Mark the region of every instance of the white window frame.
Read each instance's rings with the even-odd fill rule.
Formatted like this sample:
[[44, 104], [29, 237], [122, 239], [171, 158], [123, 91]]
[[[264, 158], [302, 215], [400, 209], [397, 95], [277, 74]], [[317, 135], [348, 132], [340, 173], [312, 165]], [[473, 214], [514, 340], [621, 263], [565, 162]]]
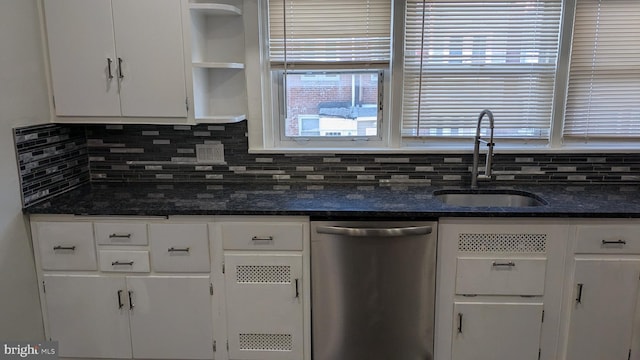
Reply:
[[[367, 140], [356, 138], [315, 140], [313, 141], [282, 139], [279, 114], [274, 96], [277, 96], [278, 82], [273, 78], [269, 63], [268, 48], [269, 31], [267, 19], [268, 15], [268, 1], [255, 1], [255, 15], [252, 11], [252, 6], [247, 7], [245, 1], [245, 31], [247, 31], [247, 58], [252, 55], [253, 62], [247, 61], [247, 75], [249, 103], [249, 151], [255, 153], [466, 153], [473, 150], [472, 138], [445, 138], [413, 139], [403, 138], [401, 134], [402, 99], [404, 11], [404, 1], [394, 0], [392, 24], [392, 59], [388, 70], [384, 70], [382, 120], [379, 125], [379, 139]], [[564, 114], [567, 96], [572, 37], [577, 0], [563, 0], [556, 80], [553, 99], [550, 134], [549, 140], [531, 139], [500, 139], [496, 141], [495, 153], [547, 153], [640, 152], [640, 141], [633, 139], [626, 141], [622, 139], [595, 141], [591, 140], [587, 143], [564, 140], [562, 136]]]

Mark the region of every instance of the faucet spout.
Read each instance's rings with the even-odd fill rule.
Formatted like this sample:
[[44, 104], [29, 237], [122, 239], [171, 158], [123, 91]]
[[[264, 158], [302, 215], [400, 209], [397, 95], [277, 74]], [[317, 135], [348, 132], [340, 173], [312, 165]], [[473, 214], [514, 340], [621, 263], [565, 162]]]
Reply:
[[[480, 114], [478, 118], [475, 138], [474, 143], [473, 162], [471, 178], [471, 188], [475, 190], [478, 186], [478, 180], [490, 180], [492, 176], [492, 162], [494, 142], [493, 143], [494, 135], [494, 117], [492, 111], [484, 109]], [[488, 147], [488, 152], [486, 158], [485, 174], [478, 174], [479, 163], [480, 143], [485, 143]], [[485, 116], [489, 117], [490, 138], [488, 142], [481, 138], [481, 127], [482, 121]]]

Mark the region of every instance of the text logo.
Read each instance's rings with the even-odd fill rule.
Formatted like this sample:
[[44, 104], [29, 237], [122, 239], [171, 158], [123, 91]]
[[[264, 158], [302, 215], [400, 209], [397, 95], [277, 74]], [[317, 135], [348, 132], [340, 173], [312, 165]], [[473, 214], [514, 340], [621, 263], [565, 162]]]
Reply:
[[0, 342], [0, 360], [21, 359], [56, 360], [58, 359], [58, 341], [53, 341], [51, 342]]

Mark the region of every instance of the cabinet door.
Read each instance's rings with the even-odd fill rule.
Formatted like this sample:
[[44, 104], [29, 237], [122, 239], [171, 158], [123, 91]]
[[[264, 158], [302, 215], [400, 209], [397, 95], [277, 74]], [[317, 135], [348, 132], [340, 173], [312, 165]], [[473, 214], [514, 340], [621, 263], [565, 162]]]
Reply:
[[542, 319], [543, 305], [539, 303], [455, 303], [454, 309], [455, 321], [452, 354], [452, 360], [491, 360], [505, 359], [534, 360], [538, 359]]
[[[121, 116], [116, 70], [117, 64], [115, 50], [111, 0], [44, 0], [44, 5], [53, 90], [55, 99], [55, 111], [58, 116]], [[111, 73], [113, 77], [109, 77], [109, 60], [111, 60]]]
[[640, 272], [640, 260], [596, 259], [576, 259], [574, 292], [570, 292], [574, 297], [570, 323], [570, 328], [566, 360], [580, 360], [627, 359], [631, 345], [635, 314], [638, 297], [638, 287]]
[[285, 255], [266, 255], [256, 253], [252, 254], [225, 254], [225, 276], [226, 302], [228, 321], [229, 359], [289, 360], [298, 360], [303, 358], [302, 256], [297, 254]]
[[59, 341], [59, 356], [64, 357], [119, 358], [131, 358], [131, 349], [128, 311], [129, 313], [125, 280], [121, 278], [99, 276], [51, 275], [44, 275], [46, 307], [48, 321], [49, 335], [53, 341]]
[[208, 276], [134, 277], [127, 277], [128, 288], [131, 292], [134, 307], [130, 315], [133, 357], [145, 359], [213, 359], [213, 322], [210, 289], [210, 281]]
[[186, 93], [181, 14], [181, 5], [179, 0], [113, 0], [113, 16], [115, 28], [115, 35], [118, 58], [122, 60], [118, 75], [120, 75], [120, 91], [122, 116], [187, 117]]

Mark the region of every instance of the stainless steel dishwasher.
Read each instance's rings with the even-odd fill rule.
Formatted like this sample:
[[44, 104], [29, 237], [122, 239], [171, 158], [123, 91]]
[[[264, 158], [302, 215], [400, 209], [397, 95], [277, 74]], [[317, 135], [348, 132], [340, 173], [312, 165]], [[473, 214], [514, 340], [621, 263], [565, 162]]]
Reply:
[[433, 360], [437, 222], [365, 222], [361, 221], [335, 222], [313, 221], [311, 225], [312, 329], [312, 344], [313, 360]]

